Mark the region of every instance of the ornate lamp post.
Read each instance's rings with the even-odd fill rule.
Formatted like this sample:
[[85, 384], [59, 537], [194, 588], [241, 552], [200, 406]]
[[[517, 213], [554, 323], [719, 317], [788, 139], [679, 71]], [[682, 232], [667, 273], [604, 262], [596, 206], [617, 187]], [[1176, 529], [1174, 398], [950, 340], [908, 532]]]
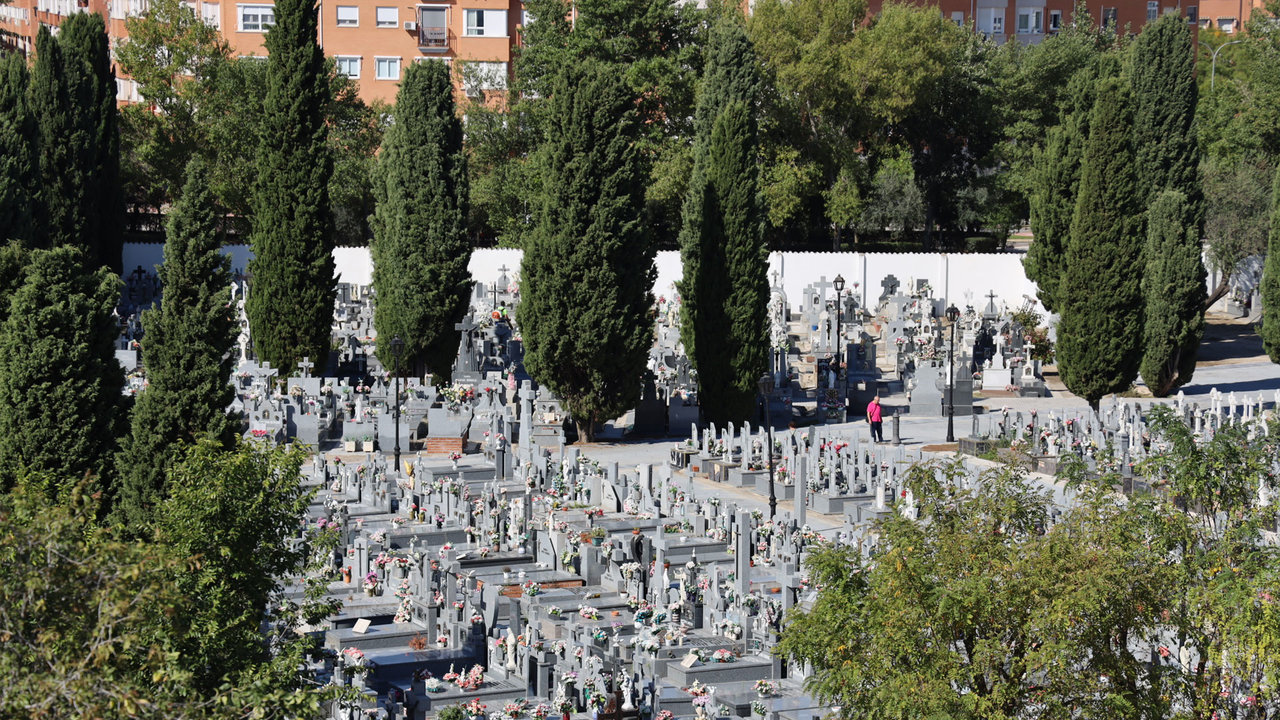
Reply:
[[767, 432], [767, 445], [766, 452], [768, 460], [769, 484], [769, 516], [772, 521], [776, 514], [775, 473], [773, 457], [772, 425], [769, 410], [769, 400], [774, 388], [773, 378], [771, 374], [765, 373], [758, 382], [758, 387], [763, 399], [765, 414], [765, 421]]
[[951, 321], [950, 336], [950, 351], [948, 357], [948, 389], [947, 412], [948, 420], [946, 442], [950, 443], [955, 442], [954, 431], [954, 359], [956, 325], [961, 312], [952, 304], [946, 309], [946, 316]]
[[400, 459], [401, 455], [400, 440], [400, 408], [401, 404], [400, 393], [400, 360], [404, 347], [404, 341], [397, 335], [392, 338], [390, 345], [392, 355], [395, 378], [395, 394], [393, 415], [395, 436], [394, 447], [394, 466], [398, 474], [400, 470]]
[[843, 412], [847, 401], [847, 396], [842, 378], [846, 377], [841, 368], [841, 364], [843, 357], [844, 344], [842, 336], [842, 298], [846, 280], [839, 273], [832, 283], [836, 293], [836, 317], [835, 334], [836, 350], [835, 357], [836, 381], [841, 412], [840, 419], [844, 420]]

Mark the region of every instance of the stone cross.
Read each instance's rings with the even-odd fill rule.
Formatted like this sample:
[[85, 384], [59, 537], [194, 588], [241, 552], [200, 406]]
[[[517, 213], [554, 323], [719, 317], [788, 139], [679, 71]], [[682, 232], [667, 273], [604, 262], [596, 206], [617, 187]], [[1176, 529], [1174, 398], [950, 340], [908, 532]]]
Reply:
[[298, 366], [301, 370], [301, 378], [311, 378], [310, 370], [315, 366], [315, 363], [311, 362], [309, 356], [304, 356]]

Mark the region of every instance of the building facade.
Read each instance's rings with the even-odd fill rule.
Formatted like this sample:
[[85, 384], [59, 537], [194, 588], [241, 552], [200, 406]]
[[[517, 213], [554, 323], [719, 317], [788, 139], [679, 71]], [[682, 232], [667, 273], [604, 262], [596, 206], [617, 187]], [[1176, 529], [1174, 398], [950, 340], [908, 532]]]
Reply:
[[[334, 58], [339, 70], [357, 82], [362, 99], [393, 101], [405, 67], [410, 63], [424, 61], [459, 63], [459, 93], [469, 95], [505, 88], [510, 74], [512, 56], [524, 18], [522, 0], [430, 0], [421, 3], [402, 0], [319, 0], [319, 41], [326, 54]], [[8, 45], [22, 52], [31, 54], [40, 24], [57, 27], [63, 19], [76, 12], [100, 13], [107, 21], [107, 30], [113, 45], [127, 37], [126, 19], [146, 12], [149, 0], [13, 0], [10, 5], [0, 7], [0, 26], [9, 31]], [[221, 32], [237, 55], [265, 57], [264, 36], [274, 19], [272, 0], [188, 0], [187, 5]], [[123, 102], [141, 101], [134, 82], [121, 76], [118, 97]]]

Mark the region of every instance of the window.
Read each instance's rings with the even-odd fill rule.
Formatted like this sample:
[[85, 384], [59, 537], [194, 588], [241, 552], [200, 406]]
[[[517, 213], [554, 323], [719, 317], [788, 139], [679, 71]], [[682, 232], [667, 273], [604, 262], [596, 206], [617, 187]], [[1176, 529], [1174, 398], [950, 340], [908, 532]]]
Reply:
[[1042, 32], [1043, 18], [1043, 9], [1018, 9], [1017, 32], [1020, 34], [1037, 34]]
[[376, 80], [400, 80], [401, 61], [401, 57], [375, 57]]
[[215, 28], [220, 28], [220, 5], [215, 3], [202, 3], [201, 8], [201, 15], [204, 22], [209, 25]]
[[506, 88], [507, 80], [507, 62], [471, 61], [466, 63], [463, 74], [464, 86], [467, 95], [473, 97], [486, 90], [502, 90]]
[[1114, 27], [1117, 23], [1117, 7], [1103, 7], [1102, 12], [1102, 27]]
[[448, 44], [447, 25], [447, 7], [419, 7], [419, 50], [445, 50]]
[[977, 26], [978, 31], [990, 35], [1004, 33], [1003, 23], [1005, 8], [979, 8]]
[[274, 24], [274, 7], [269, 5], [238, 5], [238, 30], [242, 32], [265, 32], [268, 27]]
[[1198, 23], [1198, 6], [1194, 5], [1190, 5], [1185, 7], [1185, 14], [1188, 24], [1194, 25]]
[[337, 56], [335, 59], [338, 72], [343, 74], [350, 78], [359, 78], [361, 67], [361, 56]]
[[336, 25], [339, 27], [358, 27], [359, 23], [359, 10], [357, 6], [336, 6]]
[[507, 12], [503, 10], [489, 10], [465, 9], [465, 28], [464, 35], [469, 36], [496, 37], [507, 37]]
[[376, 7], [376, 26], [380, 28], [395, 28], [399, 26], [398, 7]]
[[1061, 30], [1062, 24], [1062, 13], [1058, 10], [1050, 11], [1049, 20], [1049, 32], [1055, 32]]
[[1228, 18], [1217, 18], [1218, 29], [1226, 33], [1233, 33], [1235, 26], [1235, 17], [1230, 17]]
[[964, 26], [964, 15], [963, 11], [957, 11], [951, 13], [951, 20], [959, 26]]
[[1149, 0], [1146, 4], [1146, 18], [1148, 22], [1156, 20], [1159, 14], [1159, 7], [1158, 0]]

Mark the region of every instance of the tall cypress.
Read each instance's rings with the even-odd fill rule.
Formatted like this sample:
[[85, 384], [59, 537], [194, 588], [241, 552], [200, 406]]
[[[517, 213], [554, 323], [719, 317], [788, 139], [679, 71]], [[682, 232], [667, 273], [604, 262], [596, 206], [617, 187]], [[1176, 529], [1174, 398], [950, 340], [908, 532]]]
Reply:
[[1063, 264], [1076, 203], [1081, 163], [1085, 142], [1089, 135], [1089, 120], [1094, 103], [1094, 95], [1099, 75], [1110, 74], [1112, 63], [1097, 61], [1077, 72], [1069, 82], [1061, 110], [1062, 122], [1047, 132], [1044, 148], [1037, 152], [1029, 198], [1030, 224], [1034, 237], [1024, 261], [1024, 269], [1028, 278], [1037, 284], [1037, 295], [1047, 310], [1056, 311], [1058, 307], [1057, 294], [1063, 271]]
[[28, 247], [34, 239], [33, 203], [36, 190], [37, 164], [36, 146], [37, 130], [27, 99], [29, 75], [25, 59], [17, 53], [0, 54], [0, 241], [14, 241]]
[[89, 269], [79, 247], [65, 246], [31, 253], [24, 283], [11, 299], [9, 315], [0, 327], [0, 458], [0, 481], [7, 490], [21, 479], [42, 485], [50, 497], [57, 497], [86, 475], [109, 479], [122, 400], [123, 372], [113, 352], [118, 330], [113, 313], [122, 286], [119, 277], [106, 268]]
[[332, 223], [327, 185], [334, 165], [326, 143], [328, 132], [325, 113], [330, 94], [323, 53], [317, 42], [317, 6], [307, 0], [279, 0], [275, 6], [275, 25], [267, 32], [267, 88], [260, 132], [256, 182], [253, 193], [251, 284], [245, 305], [257, 357], [285, 373], [291, 372], [305, 355], [323, 368], [328, 359], [335, 290]]
[[525, 363], [532, 377], [560, 397], [576, 420], [581, 438], [591, 441], [597, 423], [617, 417], [637, 403], [653, 332], [651, 313], [655, 250], [643, 220], [646, 173], [639, 146], [642, 133], [635, 96], [628, 90], [620, 67], [589, 60], [563, 67], [548, 102], [543, 151], [544, 199], [522, 260], [523, 299], [517, 311], [526, 347]]
[[695, 121], [694, 167], [684, 208], [680, 242], [684, 276], [679, 285], [682, 302], [682, 341], [698, 374], [699, 400], [703, 419], [716, 424], [746, 420], [751, 415], [757, 379], [767, 369], [768, 335], [766, 310], [768, 301], [767, 250], [763, 237], [758, 192], [758, 129], [755, 115], [759, 82], [756, 59], [746, 32], [733, 20], [722, 20], [712, 28], [707, 64], [699, 95]]
[[33, 247], [48, 248], [70, 244], [78, 244], [82, 229], [80, 211], [86, 178], [76, 170], [75, 142], [71, 141], [72, 134], [79, 132], [73, 117], [61, 47], [45, 25], [40, 26], [36, 40], [36, 55], [29, 92], [30, 109], [37, 123], [38, 181], [35, 187], [36, 201], [33, 207], [35, 233]]
[[1068, 390], [1081, 397], [1096, 409], [1102, 396], [1127, 389], [1137, 376], [1141, 355], [1143, 318], [1141, 257], [1143, 243], [1140, 234], [1142, 206], [1134, 165], [1132, 113], [1128, 91], [1117, 77], [1099, 80], [1090, 121], [1090, 131], [1083, 157], [1077, 200], [1058, 298], [1061, 318], [1058, 328], [1057, 358], [1062, 378]]
[[1162, 190], [1171, 189], [1184, 193], [1196, 233], [1202, 225], [1202, 198], [1198, 174], [1200, 158], [1195, 121], [1198, 96], [1195, 74], [1195, 51], [1192, 31], [1183, 17], [1177, 13], [1167, 13], [1145, 27], [1134, 43], [1130, 72], [1134, 109], [1135, 150], [1140, 196], [1145, 205], [1151, 203]]
[[448, 379], [457, 350], [457, 335], [454, 326], [466, 311], [472, 282], [468, 267], [471, 247], [467, 232], [468, 208], [468, 183], [461, 122], [456, 111], [453, 86], [448, 67], [441, 63], [414, 63], [406, 70], [397, 95], [393, 122], [387, 130], [376, 169], [374, 190], [377, 206], [371, 222], [375, 236], [371, 248], [376, 299], [374, 320], [379, 339], [378, 354], [385, 367], [393, 367], [388, 342], [397, 335], [406, 343], [401, 368], [424, 368], [438, 377]]
[[94, 266], [105, 265], [120, 273], [122, 261], [123, 198], [120, 185], [118, 112], [116, 102], [116, 86], [111, 64], [109, 45], [102, 16], [98, 14], [76, 13], [68, 17], [61, 27], [58, 42], [61, 48], [74, 131], [65, 141], [70, 143], [75, 171], [82, 177], [83, 192], [78, 199], [79, 235], [77, 242], [86, 249], [88, 261]]
[[1272, 191], [1273, 210], [1272, 210], [1267, 252], [1260, 287], [1260, 293], [1263, 313], [1259, 331], [1266, 351], [1273, 363], [1280, 363], [1280, 169], [1278, 169], [1273, 182]]
[[1157, 398], [1167, 396], [1172, 390], [1189, 382], [1193, 373], [1204, 326], [1203, 307], [1206, 297], [1206, 273], [1201, 256], [1201, 249], [1192, 206], [1179, 190], [1163, 190], [1147, 211], [1147, 240], [1142, 288], [1145, 305], [1143, 357], [1140, 374], [1148, 387]]
[[130, 434], [124, 438], [118, 464], [120, 484], [116, 509], [121, 522], [140, 535], [150, 525], [154, 510], [167, 494], [164, 480], [171, 465], [184, 454], [179, 446], [210, 435], [229, 448], [236, 432], [226, 410], [235, 397], [229, 382], [237, 325], [229, 309], [230, 260], [220, 252], [222, 241], [207, 169], [198, 157], [188, 165], [183, 193], [169, 213], [167, 238], [159, 274], [164, 292], [159, 307], [143, 313], [144, 338], [142, 346], [149, 386], [140, 394], [132, 412]]

